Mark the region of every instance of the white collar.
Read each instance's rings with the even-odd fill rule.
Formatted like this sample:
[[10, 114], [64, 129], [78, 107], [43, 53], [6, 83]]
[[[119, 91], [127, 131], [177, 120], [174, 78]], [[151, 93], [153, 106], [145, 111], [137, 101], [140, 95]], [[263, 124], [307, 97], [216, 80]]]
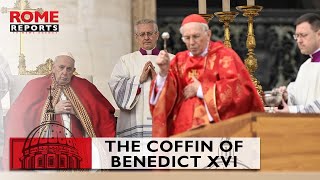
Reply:
[[152, 50], [146, 50], [147, 54], [148, 55], [152, 55]]
[[316, 51], [309, 55], [312, 59], [312, 55], [318, 52], [319, 50], [320, 52], [320, 48], [319, 47]]
[[150, 50], [146, 50], [142, 48], [141, 49], [145, 50], [147, 53], [147, 55], [152, 55], [152, 51], [157, 47], [155, 47]]
[[[208, 51], [209, 43], [208, 44], [204, 51], [202, 52], [200, 56], [203, 57], [207, 55]], [[189, 50], [189, 56], [193, 57], [194, 56]]]

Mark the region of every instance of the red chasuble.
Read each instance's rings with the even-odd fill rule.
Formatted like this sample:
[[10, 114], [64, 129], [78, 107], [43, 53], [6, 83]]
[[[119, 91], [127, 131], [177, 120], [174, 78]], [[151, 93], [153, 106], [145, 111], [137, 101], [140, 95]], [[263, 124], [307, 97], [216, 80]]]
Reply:
[[[75, 111], [77, 112], [77, 115], [70, 115], [71, 123], [71, 131], [74, 137], [83, 137], [86, 132], [91, 138], [92, 136], [99, 137], [115, 137], [115, 121], [114, 114], [115, 110], [105, 97], [100, 93], [94, 85], [85, 79], [73, 76], [70, 83], [70, 88], [67, 88], [72, 91], [73, 96], [68, 98], [71, 102]], [[6, 117], [5, 136], [8, 137], [25, 137], [35, 128], [40, 125], [47, 100], [49, 92], [48, 88], [52, 85], [52, 78], [50, 74], [46, 76], [32, 80], [27, 84], [9, 110]], [[86, 131], [87, 129], [83, 127], [83, 123], [88, 123], [94, 132], [91, 133]], [[56, 115], [56, 120], [61, 123], [61, 115]], [[60, 93], [57, 98], [56, 102], [53, 102], [53, 106], [59, 101]], [[68, 97], [68, 91], [64, 91], [64, 94]], [[80, 118], [85, 119], [84, 122], [80, 122]], [[81, 114], [87, 114], [89, 117], [85, 117]], [[53, 87], [57, 91], [59, 87]]]
[[[264, 111], [263, 104], [251, 79], [249, 74], [239, 56], [231, 49], [226, 47], [220, 42], [210, 42], [207, 56], [203, 57], [193, 57], [189, 56], [189, 51], [185, 51], [177, 54], [171, 62], [169, 73], [156, 105], [150, 105], [153, 121], [153, 137], [165, 137], [180, 133], [204, 124], [210, 123], [205, 106], [206, 105], [210, 114], [213, 118], [215, 123], [238, 115], [253, 111]], [[204, 99], [198, 97], [194, 97], [186, 99], [183, 96], [183, 90], [188, 84], [192, 83], [192, 76], [197, 78], [200, 82], [202, 87]], [[151, 87], [155, 85], [155, 80], [152, 81]]]

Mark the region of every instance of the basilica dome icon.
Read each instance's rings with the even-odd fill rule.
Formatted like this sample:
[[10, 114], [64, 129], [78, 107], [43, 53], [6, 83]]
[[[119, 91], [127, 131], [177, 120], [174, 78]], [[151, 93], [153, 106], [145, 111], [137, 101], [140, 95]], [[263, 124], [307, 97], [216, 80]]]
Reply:
[[[20, 157], [21, 165], [22, 169], [30, 170], [41, 169], [80, 169], [80, 163], [82, 159], [79, 155], [78, 151], [76, 148], [75, 140], [70, 131], [62, 125], [55, 121], [48, 122], [44, 122], [40, 125], [31, 131], [25, 141], [22, 152], [23, 156]], [[64, 138], [67, 133], [71, 134], [71, 138]]]

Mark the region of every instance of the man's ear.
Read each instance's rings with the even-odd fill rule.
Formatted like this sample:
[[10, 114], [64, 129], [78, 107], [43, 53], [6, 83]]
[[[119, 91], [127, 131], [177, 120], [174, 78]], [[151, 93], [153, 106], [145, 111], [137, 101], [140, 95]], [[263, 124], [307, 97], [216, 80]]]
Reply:
[[207, 32], [209, 37], [210, 40], [212, 35], [210, 28]]
[[134, 33], [135, 40], [138, 44], [138, 36], [139, 35], [135, 34]]
[[76, 70], [76, 69], [75, 67], [73, 70], [73, 74]]
[[55, 63], [53, 63], [51, 71], [52, 73], [55, 68]]

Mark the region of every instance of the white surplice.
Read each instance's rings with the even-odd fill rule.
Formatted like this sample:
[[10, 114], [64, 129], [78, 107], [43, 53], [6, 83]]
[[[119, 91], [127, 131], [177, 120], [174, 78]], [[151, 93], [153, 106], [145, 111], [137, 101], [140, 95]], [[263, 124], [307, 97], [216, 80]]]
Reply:
[[[125, 55], [121, 57], [119, 62], [115, 65], [109, 82], [109, 86], [111, 90], [113, 96], [117, 104], [120, 109], [120, 113], [117, 122], [117, 137], [152, 137], [152, 120], [148, 102], [151, 79], [152, 78], [148, 78], [148, 80], [142, 84], [139, 84], [140, 76], [142, 73], [145, 64], [150, 60], [158, 73], [159, 69], [156, 62], [157, 55], [142, 55], [139, 50], [138, 51]], [[138, 90], [139, 86], [141, 88], [141, 92], [137, 95]]]
[[299, 70], [296, 80], [288, 85], [288, 104], [289, 106], [300, 105], [304, 106], [314, 102], [315, 100], [319, 100], [320, 98], [320, 63], [316, 62], [311, 62], [311, 61], [310, 57], [306, 62], [302, 64]]

